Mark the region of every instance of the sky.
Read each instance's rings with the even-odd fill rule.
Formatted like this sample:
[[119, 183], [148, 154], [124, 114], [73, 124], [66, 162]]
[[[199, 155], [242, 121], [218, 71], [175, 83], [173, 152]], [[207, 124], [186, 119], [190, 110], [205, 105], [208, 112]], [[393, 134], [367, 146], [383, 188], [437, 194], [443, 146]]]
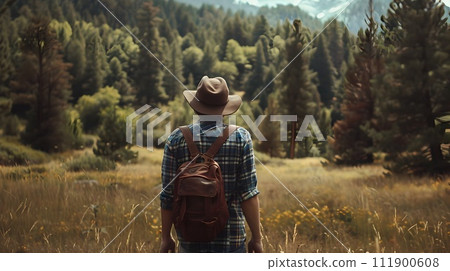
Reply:
[[[294, 5], [302, 1], [300, 0], [235, 0], [235, 2], [246, 2], [253, 5], [258, 6], [266, 5], [273, 6], [277, 4], [294, 4]], [[448, 6], [450, 6], [450, 0], [441, 0]], [[321, 0], [317, 0], [315, 1], [319, 1]]]

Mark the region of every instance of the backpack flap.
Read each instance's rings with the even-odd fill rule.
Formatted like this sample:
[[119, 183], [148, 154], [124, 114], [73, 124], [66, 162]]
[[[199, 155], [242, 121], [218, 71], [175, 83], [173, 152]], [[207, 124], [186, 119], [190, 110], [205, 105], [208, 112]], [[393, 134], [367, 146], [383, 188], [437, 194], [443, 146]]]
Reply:
[[196, 196], [212, 198], [216, 196], [218, 191], [218, 184], [216, 181], [212, 181], [199, 177], [191, 177], [181, 180], [178, 189], [178, 196]]

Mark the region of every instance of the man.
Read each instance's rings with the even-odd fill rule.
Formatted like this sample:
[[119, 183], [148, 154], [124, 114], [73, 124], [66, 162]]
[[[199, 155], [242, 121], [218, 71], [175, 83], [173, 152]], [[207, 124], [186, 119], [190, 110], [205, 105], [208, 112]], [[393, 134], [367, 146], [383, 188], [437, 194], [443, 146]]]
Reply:
[[[251, 231], [251, 238], [248, 244], [248, 252], [262, 252], [262, 238], [260, 230], [260, 224], [259, 205], [256, 174], [251, 136], [246, 129], [239, 127], [222, 146], [214, 158], [221, 168], [229, 214], [229, 219], [223, 231], [211, 242], [187, 242], [178, 234], [180, 243], [179, 252], [246, 252], [245, 242], [246, 237], [244, 216]], [[175, 252], [175, 243], [171, 235], [171, 230], [173, 223], [172, 205], [173, 201], [173, 180], [180, 165], [190, 160], [188, 147], [180, 129], [177, 129], [167, 138], [162, 165], [162, 184], [164, 189], [160, 196], [161, 204], [162, 234], [160, 252]], [[231, 115], [239, 109], [242, 101], [238, 95], [229, 95], [229, 90], [226, 81], [221, 77], [211, 78], [204, 76], [201, 80], [196, 91], [184, 91], [184, 95], [188, 103], [198, 115], [207, 115], [222, 116]], [[189, 125], [190, 130], [194, 132], [194, 139], [199, 137], [200, 141], [195, 142], [201, 153], [205, 153], [224, 129], [224, 125], [217, 125], [217, 122], [206, 121]]]

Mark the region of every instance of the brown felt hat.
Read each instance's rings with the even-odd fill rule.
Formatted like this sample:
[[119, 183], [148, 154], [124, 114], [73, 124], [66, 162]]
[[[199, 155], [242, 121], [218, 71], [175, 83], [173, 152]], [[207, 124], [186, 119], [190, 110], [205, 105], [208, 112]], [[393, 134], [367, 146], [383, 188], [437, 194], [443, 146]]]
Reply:
[[238, 110], [242, 102], [241, 96], [235, 95], [229, 95], [229, 90], [226, 81], [222, 77], [209, 78], [208, 76], [204, 76], [200, 81], [196, 90], [188, 90], [183, 92], [185, 98], [191, 107], [198, 113], [208, 115], [221, 115], [223, 116], [232, 114]]

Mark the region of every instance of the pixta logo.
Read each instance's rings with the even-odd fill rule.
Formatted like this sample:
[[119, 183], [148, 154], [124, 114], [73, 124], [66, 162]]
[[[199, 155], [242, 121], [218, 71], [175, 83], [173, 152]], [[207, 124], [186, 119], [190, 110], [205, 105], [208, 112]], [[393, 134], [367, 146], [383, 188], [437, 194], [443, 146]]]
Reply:
[[[158, 108], [153, 108], [152, 110], [150, 105], [145, 105], [135, 111], [131, 114], [127, 116], [126, 123], [126, 140], [128, 144], [133, 144], [133, 120], [136, 119], [136, 145], [140, 147], [144, 147], [143, 141], [144, 135], [143, 131], [145, 122], [146, 124], [146, 147], [148, 151], [153, 151], [154, 134], [154, 130], [156, 126], [164, 121], [172, 114], [166, 111], [161, 114], [158, 114], [162, 111]], [[162, 136], [158, 138], [157, 144], [159, 145], [167, 139], [170, 134], [171, 130], [170, 122], [165, 123], [165, 132]], [[148, 120], [153, 119], [150, 121]]]
[[[135, 144], [140, 147], [144, 147], [144, 126], [146, 123], [146, 147], [149, 151], [153, 151], [153, 146], [155, 142], [154, 137], [154, 129], [172, 115], [170, 112], [163, 112], [158, 108], [152, 108], [148, 105], [144, 105], [126, 117], [126, 142], [133, 145], [133, 121], [135, 121], [135, 133], [136, 137]], [[249, 115], [240, 115], [247, 127], [259, 141], [268, 141], [259, 127], [263, 120], [268, 117], [271, 122], [279, 122], [280, 136], [280, 141], [287, 141], [288, 137], [287, 130], [289, 122], [298, 122], [297, 115], [260, 115], [254, 122]], [[312, 115], [306, 115], [303, 120], [294, 141], [303, 141], [304, 138], [313, 137], [313, 132], [317, 141], [326, 141], [317, 123]], [[223, 127], [223, 116], [219, 115], [193, 115], [193, 137], [194, 141], [200, 141], [200, 128], [197, 124], [203, 122], [215, 122], [217, 127]], [[171, 132], [171, 123], [166, 121], [164, 134], [157, 139], [156, 143], [159, 145], [165, 141], [169, 136]], [[237, 116], [233, 115], [228, 118], [229, 124], [236, 124]], [[210, 132], [217, 136], [221, 135], [212, 131]], [[234, 136], [230, 136], [230, 140], [234, 140]]]

